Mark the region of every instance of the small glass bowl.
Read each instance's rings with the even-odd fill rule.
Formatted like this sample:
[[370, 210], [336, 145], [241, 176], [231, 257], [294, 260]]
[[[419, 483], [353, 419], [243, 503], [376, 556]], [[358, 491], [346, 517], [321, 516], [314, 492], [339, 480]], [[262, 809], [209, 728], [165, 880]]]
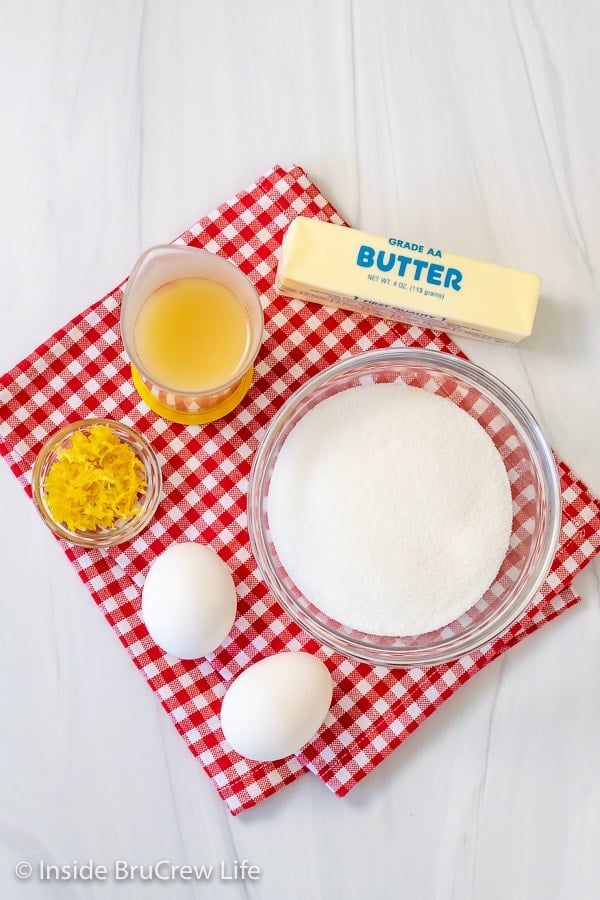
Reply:
[[[107, 548], [130, 540], [147, 527], [153, 517], [161, 497], [162, 477], [157, 458], [151, 446], [141, 435], [125, 424], [109, 419], [91, 418], [66, 425], [51, 436], [38, 455], [32, 473], [32, 494], [38, 510], [45, 523], [55, 535], [74, 544], [86, 547]], [[52, 465], [58, 458], [58, 451], [69, 446], [74, 435], [79, 432], [86, 433], [93, 425], [106, 425], [119, 440], [129, 445], [143, 465], [147, 484], [146, 492], [139, 498], [139, 512], [117, 522], [110, 528], [99, 528], [93, 531], [70, 530], [65, 524], [54, 520], [46, 502], [45, 491], [45, 480]]]
[[[558, 542], [561, 514], [560, 484], [552, 452], [533, 416], [516, 395], [496, 377], [471, 363], [443, 352], [403, 348], [367, 351], [339, 361], [307, 382], [286, 402], [270, 424], [254, 458], [249, 480], [248, 523], [251, 544], [261, 575], [279, 602], [294, 620], [320, 642], [345, 655], [371, 664], [392, 667], [428, 666], [449, 662], [484, 645], [507, 629], [529, 605], [549, 571]], [[292, 581], [278, 557], [269, 529], [269, 490], [271, 475], [280, 450], [294, 427], [311, 408], [329, 396], [358, 385], [380, 382], [399, 382], [444, 396], [473, 416], [491, 437], [506, 467], [513, 499], [513, 523], [508, 552], [493, 583], [476, 604], [458, 619], [438, 630], [413, 636], [375, 636], [352, 629], [326, 615], [308, 600]]]

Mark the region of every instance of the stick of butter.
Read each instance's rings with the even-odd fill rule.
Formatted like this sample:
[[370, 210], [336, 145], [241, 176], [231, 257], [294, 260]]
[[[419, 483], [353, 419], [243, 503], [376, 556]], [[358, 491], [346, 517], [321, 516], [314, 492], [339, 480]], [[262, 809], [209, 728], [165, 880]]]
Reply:
[[283, 295], [362, 312], [384, 318], [422, 326], [501, 344], [512, 345], [531, 334], [541, 281], [538, 275], [447, 253], [440, 250], [393, 237], [382, 237], [316, 219], [299, 216], [292, 221], [286, 232], [276, 278], [276, 290]]

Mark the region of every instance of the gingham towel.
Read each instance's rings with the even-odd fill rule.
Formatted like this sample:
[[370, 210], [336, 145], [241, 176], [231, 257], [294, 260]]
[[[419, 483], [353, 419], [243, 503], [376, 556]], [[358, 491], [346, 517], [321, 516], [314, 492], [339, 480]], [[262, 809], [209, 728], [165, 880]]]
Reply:
[[[392, 345], [431, 348], [462, 355], [446, 335], [282, 298], [272, 288], [279, 250], [286, 225], [299, 213], [341, 223], [340, 217], [299, 166], [286, 171], [278, 166], [182, 234], [178, 241], [227, 256], [251, 278], [264, 301], [266, 337], [256, 363], [254, 384], [241, 406], [224, 420], [204, 426], [183, 426], [166, 422], [147, 409], [132, 386], [118, 326], [122, 285], [81, 313], [3, 377], [0, 384], [0, 450], [29, 496], [32, 465], [42, 444], [64, 422], [92, 416], [114, 417], [144, 432], [158, 453], [164, 478], [164, 496], [153, 524], [131, 543], [107, 552], [62, 546], [101, 611], [233, 814], [252, 806], [310, 769], [338, 796], [347, 793], [467, 680], [502, 652], [579, 600], [567, 584], [600, 548], [600, 507], [585, 485], [559, 460], [564, 507], [560, 545], [551, 573], [531, 607], [502, 638], [450, 665], [426, 669], [392, 670], [351, 661], [320, 646], [285, 615], [259, 577], [249, 546], [245, 508], [249, 470], [254, 452], [272, 416], [301, 383], [345, 354]], [[252, 763], [228, 748], [219, 725], [220, 704], [228, 684], [245, 666], [270, 653], [301, 648], [319, 655], [330, 669], [335, 685], [333, 704], [321, 731], [302, 753], [276, 764]], [[151, 640], [140, 617], [141, 589], [149, 563], [175, 540], [205, 541], [230, 565], [238, 589], [238, 613], [232, 634], [214, 654], [196, 661], [179, 661], [165, 655]]]

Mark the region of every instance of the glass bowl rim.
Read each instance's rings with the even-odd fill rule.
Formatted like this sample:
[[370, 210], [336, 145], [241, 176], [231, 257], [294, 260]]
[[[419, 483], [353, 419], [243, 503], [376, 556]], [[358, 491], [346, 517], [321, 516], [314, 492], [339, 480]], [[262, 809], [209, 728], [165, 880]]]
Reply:
[[[65, 424], [52, 433], [46, 440], [38, 453], [32, 470], [31, 483], [32, 494], [37, 511], [49, 529], [58, 537], [77, 546], [100, 549], [114, 546], [131, 540], [149, 525], [160, 502], [162, 489], [162, 474], [156, 453], [150, 443], [140, 432], [118, 420], [105, 417], [90, 417]], [[73, 531], [52, 518], [43, 497], [43, 480], [48, 459], [63, 443], [77, 433], [96, 425], [105, 425], [120, 438], [126, 441], [143, 463], [148, 482], [148, 489], [142, 500], [140, 512], [121, 522], [114, 528], [95, 531]]]
[[[310, 378], [288, 398], [270, 422], [259, 444], [251, 466], [248, 485], [248, 526], [251, 548], [261, 576], [282, 607], [298, 625], [326, 646], [349, 657], [375, 665], [404, 668], [437, 665], [453, 661], [495, 639], [513, 624], [529, 605], [550, 570], [559, 539], [561, 519], [561, 493], [558, 472], [552, 451], [537, 421], [526, 405], [505, 383], [485, 369], [472, 362], [445, 351], [402, 347], [391, 347], [358, 352], [344, 357]], [[386, 647], [370, 640], [351, 637], [329, 627], [291, 597], [271, 561], [267, 543], [264, 517], [265, 481], [274, 453], [282, 446], [281, 434], [291, 431], [290, 420], [298, 421], [306, 411], [315, 393], [345, 376], [406, 364], [436, 369], [459, 378], [492, 400], [509, 419], [524, 439], [537, 470], [547, 508], [545, 527], [535, 563], [525, 584], [500, 616], [487, 618], [470, 630], [423, 647]]]

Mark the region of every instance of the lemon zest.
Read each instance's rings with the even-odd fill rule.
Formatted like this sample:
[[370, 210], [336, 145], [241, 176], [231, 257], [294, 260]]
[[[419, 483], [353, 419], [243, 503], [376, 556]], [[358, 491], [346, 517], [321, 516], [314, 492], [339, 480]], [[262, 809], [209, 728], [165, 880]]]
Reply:
[[97, 424], [73, 435], [69, 446], [58, 450], [56, 459], [49, 469], [45, 481], [45, 501], [52, 518], [73, 531], [90, 531], [115, 528], [120, 522], [138, 514], [141, 509], [139, 501], [147, 488], [144, 465], [129, 444], [120, 440], [106, 424]]

